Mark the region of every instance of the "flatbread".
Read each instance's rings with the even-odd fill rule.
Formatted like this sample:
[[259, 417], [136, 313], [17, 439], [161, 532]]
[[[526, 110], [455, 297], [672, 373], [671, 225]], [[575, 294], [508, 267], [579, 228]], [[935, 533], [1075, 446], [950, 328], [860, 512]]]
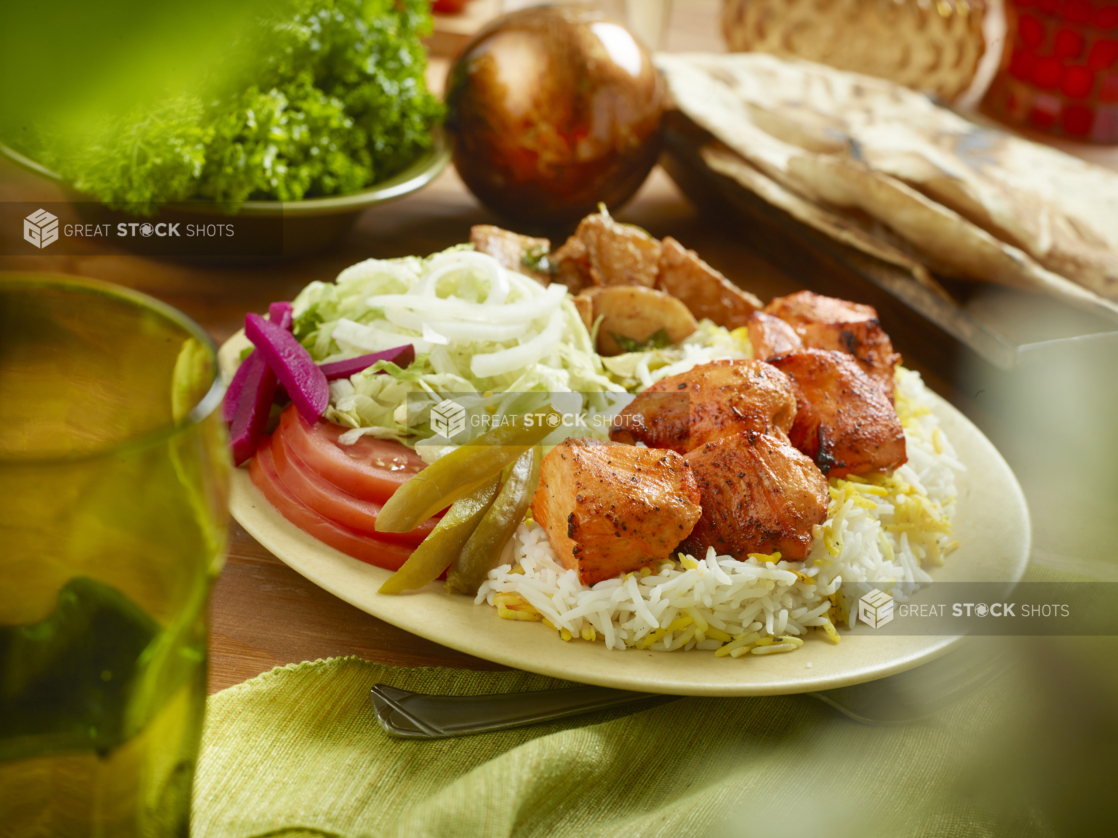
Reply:
[[[997, 159], [979, 169], [936, 156], [918, 147], [919, 134], [905, 126], [935, 107], [925, 98], [884, 81], [762, 55], [708, 56], [661, 55], [657, 58], [678, 108], [772, 182], [821, 210], [861, 212], [889, 229], [946, 274], [1050, 294], [1080, 308], [1118, 317], [1118, 305], [1088, 290], [1108, 286], [1109, 265], [1118, 251], [1118, 203], [1118, 175], [1047, 149], [1033, 150], [1030, 143], [1013, 140], [1011, 156], [1017, 166], [1058, 158], [1058, 171], [1094, 170], [1103, 185], [1114, 182], [1115, 191], [1069, 210], [1051, 208], [1056, 197], [1050, 189], [1044, 198], [1009, 184], [1010, 174], [983, 175], [1000, 164]], [[1089, 210], [1114, 215], [1114, 227], [1104, 235], [1087, 217]], [[1033, 253], [1044, 253], [1047, 263], [1068, 267], [1076, 283], [1037, 262]], [[912, 141], [889, 146], [879, 135], [889, 132]], [[1015, 212], [1018, 204], [1034, 206], [1032, 214]], [[862, 102], [862, 113], [874, 116], [856, 116], [852, 102]], [[862, 234], [855, 234], [864, 252], [871, 252]], [[947, 112], [952, 118], [976, 131], [980, 129]], [[1030, 245], [1027, 253], [1013, 242]], [[875, 141], [866, 147], [859, 137]], [[1095, 195], [1082, 184], [1083, 195]]]
[[866, 254], [903, 269], [924, 285], [949, 300], [949, 295], [920, 262], [875, 234], [864, 224], [852, 217], [828, 210], [803, 198], [767, 177], [722, 143], [712, 143], [700, 149], [700, 157], [713, 171], [728, 177], [799, 221], [829, 236], [840, 243], [856, 248]]

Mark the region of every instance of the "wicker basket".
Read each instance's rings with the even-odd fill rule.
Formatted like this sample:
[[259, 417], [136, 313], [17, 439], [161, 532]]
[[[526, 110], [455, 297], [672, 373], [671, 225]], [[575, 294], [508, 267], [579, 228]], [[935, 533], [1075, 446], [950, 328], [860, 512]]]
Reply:
[[981, 27], [986, 10], [986, 0], [724, 0], [722, 27], [730, 51], [759, 51], [786, 57], [798, 57], [842, 69], [885, 78], [913, 88], [929, 92], [944, 101], [952, 101], [971, 85], [986, 47]]

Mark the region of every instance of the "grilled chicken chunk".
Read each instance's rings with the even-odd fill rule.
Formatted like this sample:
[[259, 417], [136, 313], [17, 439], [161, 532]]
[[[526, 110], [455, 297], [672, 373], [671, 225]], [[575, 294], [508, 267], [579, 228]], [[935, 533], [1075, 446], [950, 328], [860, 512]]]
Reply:
[[893, 348], [890, 340], [876, 319], [838, 324], [812, 324], [804, 326], [803, 341], [806, 347], [839, 352], [852, 356], [868, 376], [882, 386], [892, 402], [895, 390], [895, 368], [902, 358]]
[[825, 520], [829, 497], [827, 480], [810, 460], [790, 445], [772, 436], [748, 431], [739, 435], [714, 440], [687, 454], [684, 458], [691, 467], [701, 493], [702, 517], [679, 549], [701, 559], [712, 546], [717, 553], [743, 560], [752, 552], [768, 554], [779, 551], [784, 560], [801, 560], [807, 556], [813, 539], [813, 527]]
[[801, 291], [787, 296], [775, 298], [762, 310], [766, 313], [779, 318], [795, 327], [816, 323], [846, 323], [877, 319], [877, 311], [871, 306], [820, 295], [807, 291]]
[[699, 488], [684, 458], [674, 452], [575, 438], [562, 441], [542, 461], [539, 485], [531, 503], [534, 520], [544, 528], [562, 564], [577, 571], [581, 583], [591, 585], [669, 557], [682, 540], [690, 534], [701, 513]]
[[812, 459], [822, 472], [830, 477], [893, 469], [905, 463], [907, 458], [903, 431], [891, 399], [878, 383], [870, 378], [855, 359], [845, 353], [814, 349], [804, 349], [770, 360], [771, 364], [785, 373], [794, 383], [797, 395], [797, 409], [789, 437], [791, 444]]
[[534, 269], [531, 265], [539, 265], [542, 256], [546, 265], [546, 256], [550, 250], [550, 240], [543, 238], [536, 238], [522, 235], [491, 225], [474, 225], [470, 231], [470, 241], [474, 246], [476, 251], [492, 256], [506, 269], [515, 271], [530, 277], [545, 285], [550, 283], [551, 277], [545, 272]]
[[718, 325], [731, 329], [747, 325], [750, 315], [762, 306], [758, 298], [734, 285], [727, 278], [673, 238], [665, 237], [662, 243], [656, 288], [680, 299], [697, 319], [708, 318]]
[[748, 334], [754, 357], [760, 360], [765, 360], [794, 351], [803, 347], [803, 342], [792, 326], [777, 317], [756, 310], [750, 317], [748, 323]]
[[746, 430], [769, 434], [785, 441], [796, 412], [796, 395], [791, 381], [774, 367], [759, 361], [723, 360], [700, 365], [687, 372], [660, 380], [642, 392], [618, 415], [610, 432], [611, 439], [631, 444], [640, 441], [652, 448], [665, 448], [685, 453], [720, 437], [735, 436]]
[[788, 323], [808, 348], [822, 349], [846, 353], [856, 358], [864, 371], [883, 386], [891, 399], [895, 388], [894, 370], [901, 357], [895, 352], [888, 336], [881, 327], [876, 310], [870, 306], [802, 291], [788, 296], [773, 299], [763, 311]]

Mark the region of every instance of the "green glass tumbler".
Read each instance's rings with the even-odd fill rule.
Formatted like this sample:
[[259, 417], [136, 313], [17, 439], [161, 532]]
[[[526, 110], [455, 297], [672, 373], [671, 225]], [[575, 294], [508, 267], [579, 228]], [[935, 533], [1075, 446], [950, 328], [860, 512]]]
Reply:
[[219, 407], [222, 394], [215, 349], [205, 332], [181, 313], [146, 296], [103, 283], [47, 274], [0, 274], [0, 832], [5, 836], [152, 837], [188, 835], [190, 798], [206, 694], [207, 604], [211, 583], [223, 560], [227, 534], [228, 453]]

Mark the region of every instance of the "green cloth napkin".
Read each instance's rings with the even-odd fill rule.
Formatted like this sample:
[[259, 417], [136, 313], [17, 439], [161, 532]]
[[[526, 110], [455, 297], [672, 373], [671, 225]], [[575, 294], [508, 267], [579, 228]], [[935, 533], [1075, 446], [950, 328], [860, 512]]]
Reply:
[[196, 777], [193, 834], [197, 838], [260, 836], [542, 836], [829, 836], [1040, 836], [1108, 834], [1101, 824], [1114, 822], [1112, 755], [1117, 739], [1118, 647], [1114, 638], [1027, 638], [1020, 644], [1028, 659], [999, 680], [929, 720], [891, 728], [857, 724], [808, 696], [734, 699], [691, 698], [629, 712], [611, 711], [529, 728], [433, 742], [397, 740], [385, 735], [376, 722], [367, 691], [376, 682], [431, 693], [474, 694], [553, 688], [563, 683], [523, 672], [488, 673], [432, 668], [401, 670], [347, 657], [280, 668], [211, 697]]

